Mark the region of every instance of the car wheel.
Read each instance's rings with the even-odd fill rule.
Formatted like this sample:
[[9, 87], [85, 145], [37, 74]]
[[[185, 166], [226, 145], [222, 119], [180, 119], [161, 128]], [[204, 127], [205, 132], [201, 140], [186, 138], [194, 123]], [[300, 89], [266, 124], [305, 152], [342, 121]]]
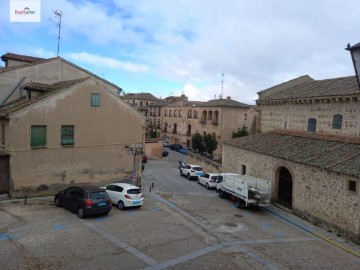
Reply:
[[238, 197], [235, 201], [235, 206], [238, 208], [245, 208], [245, 202], [239, 198]]
[[180, 170], [180, 176], [183, 176], [182, 170]]
[[84, 215], [84, 211], [80, 206], [79, 209], [77, 211], [77, 216], [80, 218], [84, 218], [85, 214]]
[[123, 201], [119, 201], [118, 206], [118, 207], [120, 210], [124, 210], [125, 207]]
[[225, 197], [225, 195], [223, 191], [221, 189], [219, 192], [219, 197], [222, 199], [226, 198]]
[[209, 186], [207, 182], [206, 185], [206, 189], [209, 189]]
[[188, 172], [187, 177], [187, 179], [190, 180], [191, 178], [190, 174]]
[[57, 198], [59, 197], [55, 198], [55, 202], [54, 202], [56, 207], [61, 207], [61, 204], [59, 198]]

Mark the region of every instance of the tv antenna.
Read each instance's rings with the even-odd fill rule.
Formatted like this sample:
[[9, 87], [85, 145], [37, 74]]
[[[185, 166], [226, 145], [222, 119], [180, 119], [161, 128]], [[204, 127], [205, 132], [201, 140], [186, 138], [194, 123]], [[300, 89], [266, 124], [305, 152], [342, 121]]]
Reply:
[[56, 24], [56, 25], [59, 29], [58, 34], [58, 43], [57, 52], [57, 56], [59, 56], [59, 53], [60, 39], [61, 24], [62, 18], [62, 11], [55, 10], [54, 12], [53, 10], [54, 15], [56, 16], [54, 17], [59, 17], [59, 21], [57, 22], [56, 22], [50, 18], [48, 19], [51, 21]]

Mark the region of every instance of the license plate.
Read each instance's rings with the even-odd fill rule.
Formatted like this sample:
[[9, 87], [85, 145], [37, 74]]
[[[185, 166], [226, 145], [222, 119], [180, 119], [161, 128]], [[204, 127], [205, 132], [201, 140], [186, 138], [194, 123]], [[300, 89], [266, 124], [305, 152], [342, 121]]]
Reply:
[[135, 201], [134, 200], [133, 205], [138, 205], [142, 202], [138, 201]]
[[196, 173], [197, 176], [199, 176], [203, 173]]
[[104, 202], [100, 203], [99, 202], [98, 206], [105, 206], [107, 204]]

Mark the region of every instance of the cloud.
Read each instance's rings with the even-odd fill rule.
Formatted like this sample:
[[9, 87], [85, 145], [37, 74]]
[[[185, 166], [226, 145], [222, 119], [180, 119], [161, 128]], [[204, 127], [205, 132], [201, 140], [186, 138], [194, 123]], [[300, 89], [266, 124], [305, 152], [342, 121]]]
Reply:
[[99, 67], [113, 69], [119, 69], [130, 72], [139, 73], [145, 73], [149, 71], [149, 67], [145, 65], [132, 63], [130, 62], [126, 62], [118, 60], [108, 57], [92, 54], [85, 52], [82, 52], [78, 53], [67, 53], [63, 56], [66, 58], [77, 62], [84, 63]]

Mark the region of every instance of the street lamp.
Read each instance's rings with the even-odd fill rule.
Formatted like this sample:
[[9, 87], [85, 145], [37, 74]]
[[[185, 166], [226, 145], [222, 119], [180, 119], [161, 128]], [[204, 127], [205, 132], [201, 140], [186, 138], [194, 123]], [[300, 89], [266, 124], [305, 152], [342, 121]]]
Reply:
[[350, 51], [354, 67], [356, 75], [358, 86], [360, 90], [360, 77], [359, 79], [360, 71], [360, 43], [358, 43], [352, 46], [348, 43], [346, 50]]

